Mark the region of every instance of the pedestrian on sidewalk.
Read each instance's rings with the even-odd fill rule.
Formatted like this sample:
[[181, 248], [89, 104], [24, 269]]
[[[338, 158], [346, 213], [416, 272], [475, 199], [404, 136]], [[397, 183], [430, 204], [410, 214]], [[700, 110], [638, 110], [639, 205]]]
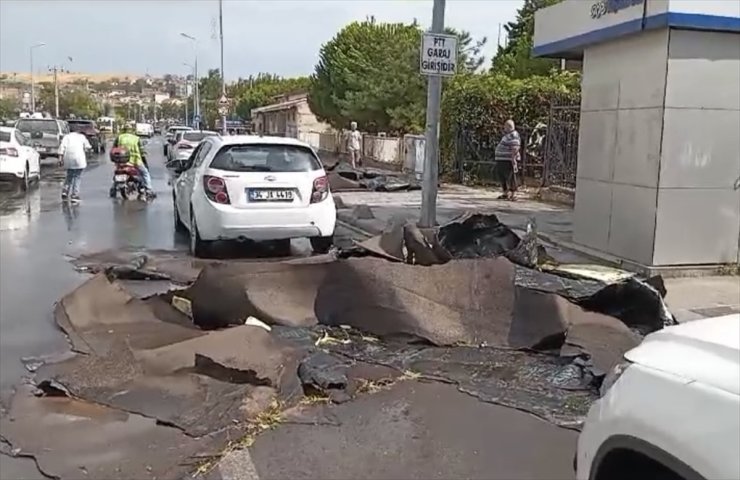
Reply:
[[66, 176], [61, 195], [63, 201], [68, 199], [73, 203], [79, 203], [80, 199], [79, 194], [82, 173], [87, 166], [86, 153], [92, 150], [91, 144], [83, 134], [76, 132], [69, 132], [62, 140], [60, 147], [60, 158], [63, 165], [66, 170]]
[[348, 149], [353, 168], [356, 168], [361, 165], [361, 155], [362, 135], [357, 129], [357, 123], [353, 121], [350, 125], [350, 133], [348, 139]]
[[517, 188], [516, 175], [518, 171], [518, 166], [520, 158], [520, 151], [521, 143], [520, 136], [515, 127], [514, 121], [510, 119], [504, 123], [504, 134], [497, 146], [494, 153], [496, 175], [501, 185], [503, 192], [499, 198], [514, 201]]

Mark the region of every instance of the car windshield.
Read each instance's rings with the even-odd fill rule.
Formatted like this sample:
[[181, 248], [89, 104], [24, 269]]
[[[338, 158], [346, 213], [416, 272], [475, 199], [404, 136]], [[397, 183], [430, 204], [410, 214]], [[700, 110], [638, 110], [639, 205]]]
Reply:
[[183, 139], [187, 141], [194, 142], [198, 142], [202, 140], [208, 136], [214, 136], [218, 134], [211, 132], [193, 132], [187, 131], [182, 134]]
[[91, 128], [95, 128], [94, 122], [90, 121], [67, 121], [71, 131], [77, 131], [86, 130]]
[[11, 140], [11, 136], [10, 132], [4, 131], [0, 131], [0, 142], [10, 142]]
[[226, 145], [218, 153], [211, 164], [211, 168], [230, 171], [286, 172], [303, 172], [317, 170], [322, 167], [311, 149], [302, 146], [294, 145], [254, 144]]
[[56, 120], [32, 119], [25, 119], [19, 121], [16, 128], [23, 132], [41, 132], [55, 134], [59, 132]]

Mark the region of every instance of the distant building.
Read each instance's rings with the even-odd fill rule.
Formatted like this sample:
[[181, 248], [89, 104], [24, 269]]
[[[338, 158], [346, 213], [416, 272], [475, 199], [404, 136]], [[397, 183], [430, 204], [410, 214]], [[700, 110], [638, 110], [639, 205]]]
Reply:
[[283, 95], [275, 98], [275, 103], [270, 105], [257, 108], [251, 110], [251, 118], [255, 132], [260, 134], [298, 138], [301, 133], [330, 131], [331, 126], [318, 120], [310, 108], [308, 102], [308, 95], [303, 93], [288, 95]]
[[164, 102], [165, 101], [170, 99], [170, 94], [168, 93], [158, 93], [154, 95], [154, 101], [156, 104], [160, 104]]

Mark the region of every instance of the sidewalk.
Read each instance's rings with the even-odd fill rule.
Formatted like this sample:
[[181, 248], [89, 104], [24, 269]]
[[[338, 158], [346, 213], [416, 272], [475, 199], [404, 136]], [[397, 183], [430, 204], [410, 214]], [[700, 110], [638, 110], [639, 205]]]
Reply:
[[[500, 191], [445, 184], [440, 186], [437, 208], [438, 223], [442, 224], [467, 211], [483, 213], [495, 213], [501, 221], [520, 234], [525, 230], [528, 219], [533, 218], [536, 222], [538, 232], [548, 252], [561, 263], [605, 263], [572, 248], [573, 220], [572, 210], [568, 207], [540, 202], [524, 197], [515, 202], [499, 200]], [[703, 276], [682, 278], [664, 278], [668, 292], [666, 301], [677, 319], [681, 321], [740, 312], [740, 276]], [[334, 195], [340, 198], [346, 207], [338, 211], [338, 219], [346, 226], [366, 236], [380, 234], [391, 219], [417, 220], [420, 214], [421, 191], [387, 193], [379, 192], [338, 192]], [[365, 219], [357, 218], [353, 211], [356, 205], [366, 205], [370, 207], [374, 218]]]

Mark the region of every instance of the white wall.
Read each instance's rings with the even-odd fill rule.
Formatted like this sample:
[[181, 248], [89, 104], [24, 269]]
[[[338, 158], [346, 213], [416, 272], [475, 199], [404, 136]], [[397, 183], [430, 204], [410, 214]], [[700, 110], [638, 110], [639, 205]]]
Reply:
[[658, 176], [660, 161], [661, 137], [668, 50], [668, 29], [648, 32], [589, 47], [584, 53], [581, 115], [574, 234], [575, 241], [604, 252], [640, 263], [652, 264]]
[[667, 265], [679, 264], [726, 263], [737, 261], [740, 232], [740, 191], [733, 186], [740, 177], [740, 34], [676, 30], [672, 30], [670, 37], [664, 131], [662, 143], [662, 161], [660, 170], [654, 262]]

